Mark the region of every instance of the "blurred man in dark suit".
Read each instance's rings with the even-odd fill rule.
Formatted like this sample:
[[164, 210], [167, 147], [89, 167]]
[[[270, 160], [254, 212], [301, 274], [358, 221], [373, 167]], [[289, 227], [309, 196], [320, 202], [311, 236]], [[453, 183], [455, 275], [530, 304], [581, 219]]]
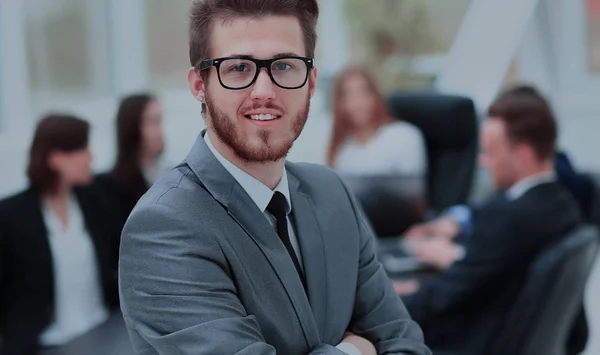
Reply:
[[491, 106], [482, 130], [480, 163], [488, 169], [498, 193], [483, 205], [472, 208], [463, 206], [450, 209], [446, 216], [413, 228], [407, 233], [418, 258], [440, 269], [440, 273], [419, 283], [398, 283], [396, 287], [414, 319], [423, 327], [427, 341], [434, 349], [461, 350], [461, 354], [482, 354], [488, 349], [503, 323], [503, 317], [514, 302], [524, 282], [528, 268], [542, 249], [563, 237], [581, 221], [580, 209], [572, 196], [558, 181], [553, 164], [557, 131], [556, 124], [549, 104], [539, 95], [533, 95], [522, 87], [505, 91]]

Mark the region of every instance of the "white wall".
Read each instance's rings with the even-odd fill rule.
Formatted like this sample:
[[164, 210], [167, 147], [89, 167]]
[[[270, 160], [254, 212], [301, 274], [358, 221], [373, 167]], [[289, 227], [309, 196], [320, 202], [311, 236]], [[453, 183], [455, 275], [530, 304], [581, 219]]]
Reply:
[[559, 146], [567, 152], [577, 167], [584, 170], [600, 171], [600, 160], [596, 152], [600, 150], [600, 142], [597, 137], [600, 130], [600, 101], [597, 96], [600, 91], [600, 75], [587, 71], [586, 24], [584, 0], [545, 0], [540, 2], [521, 44], [517, 57], [519, 64], [519, 75], [524, 81], [534, 83], [544, 91], [552, 100], [559, 124]]
[[464, 94], [472, 97], [477, 107], [484, 111], [496, 96], [529, 23], [541, 0], [473, 0], [465, 15], [452, 47], [447, 57], [443, 72], [439, 73], [435, 83], [436, 87], [443, 92]]

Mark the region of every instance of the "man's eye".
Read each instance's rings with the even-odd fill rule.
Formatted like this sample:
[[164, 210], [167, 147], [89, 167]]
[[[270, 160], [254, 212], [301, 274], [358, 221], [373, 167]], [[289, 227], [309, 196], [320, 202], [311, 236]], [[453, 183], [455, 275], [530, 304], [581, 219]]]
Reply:
[[239, 65], [238, 65], [231, 67], [230, 71], [240, 72], [247, 71], [248, 69], [248, 68], [245, 64], [241, 64]]
[[275, 70], [279, 70], [283, 71], [284, 70], [288, 70], [292, 68], [292, 65], [288, 63], [284, 62], [279, 62], [274, 64], [274, 68]]

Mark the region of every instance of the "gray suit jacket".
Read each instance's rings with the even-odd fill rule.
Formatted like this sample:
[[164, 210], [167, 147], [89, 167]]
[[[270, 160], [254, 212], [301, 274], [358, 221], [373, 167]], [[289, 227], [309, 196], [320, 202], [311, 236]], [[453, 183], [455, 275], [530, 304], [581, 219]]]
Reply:
[[293, 214], [307, 281], [307, 293], [282, 242], [265, 216], [237, 182], [214, 157], [203, 140], [199, 138], [184, 162], [169, 172], [144, 195], [128, 219], [122, 234], [119, 273], [121, 306], [134, 347], [139, 354], [187, 355], [242, 354], [262, 355], [273, 354], [344, 354], [333, 346], [341, 341], [346, 330], [372, 341], [380, 354], [431, 354], [424, 344], [421, 330], [410, 318], [375, 255], [372, 234], [366, 226], [354, 200], [336, 174], [324, 167], [307, 164], [287, 163]]

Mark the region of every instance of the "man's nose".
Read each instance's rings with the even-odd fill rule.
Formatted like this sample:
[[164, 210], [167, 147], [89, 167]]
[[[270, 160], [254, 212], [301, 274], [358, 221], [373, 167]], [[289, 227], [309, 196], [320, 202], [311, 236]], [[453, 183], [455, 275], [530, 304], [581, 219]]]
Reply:
[[276, 95], [275, 90], [275, 85], [271, 79], [266, 69], [265, 68], [261, 68], [257, 78], [253, 86], [252, 85], [251, 98], [253, 100], [271, 100], [275, 99]]

